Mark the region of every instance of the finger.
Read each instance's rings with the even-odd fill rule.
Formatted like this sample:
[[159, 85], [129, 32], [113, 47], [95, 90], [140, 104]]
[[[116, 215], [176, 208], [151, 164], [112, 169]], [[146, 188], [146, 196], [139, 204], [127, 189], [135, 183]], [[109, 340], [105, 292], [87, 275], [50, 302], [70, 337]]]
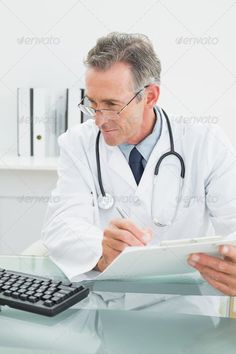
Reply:
[[229, 259], [233, 262], [236, 263], [236, 246], [230, 245], [221, 245], [219, 248], [219, 250], [220, 254]]
[[222, 272], [227, 274], [234, 275], [236, 276], [236, 264], [227, 260], [216, 257], [210, 256], [206, 254], [200, 253], [196, 253], [198, 254], [191, 254], [188, 259], [188, 263], [195, 268], [198, 268], [195, 266], [200, 265], [198, 266], [203, 266], [214, 269], [214, 270]]
[[210, 277], [211, 279], [226, 285], [230, 287], [231, 288], [236, 288], [236, 278], [227, 274], [213, 270], [213, 269], [206, 267], [200, 268], [202, 267], [198, 267], [197, 270], [204, 276]]
[[131, 246], [135, 246], [146, 245], [147, 243], [150, 239], [148, 236], [147, 232], [141, 231], [140, 234], [136, 235], [131, 231], [128, 226], [129, 220], [128, 223], [123, 221], [126, 219], [120, 219], [121, 223], [117, 222], [118, 223], [112, 223], [110, 227], [107, 230], [112, 229], [112, 233], [114, 233], [114, 237], [118, 239], [124, 238], [125, 242]]
[[105, 245], [118, 252], [122, 252], [126, 247], [129, 247], [128, 244], [116, 239], [111, 238], [107, 238], [105, 239], [104, 240], [104, 245]]
[[212, 286], [219, 291], [225, 294], [226, 295], [231, 296], [235, 296], [236, 294], [236, 289], [230, 288], [229, 286], [219, 282], [207, 276], [202, 275], [205, 280]]
[[107, 243], [109, 239], [114, 239], [125, 244], [129, 246], [143, 246], [145, 245], [144, 241], [141, 241], [134, 236], [133, 234], [128, 231], [114, 227], [107, 228], [109, 229], [104, 230], [104, 241], [105, 239]]
[[142, 244], [146, 244], [150, 241], [151, 237], [150, 232], [146, 230], [143, 230], [139, 228], [129, 219], [116, 219], [111, 221], [111, 226], [114, 226], [120, 230], [124, 230], [128, 231], [133, 234], [134, 237], [139, 240]]

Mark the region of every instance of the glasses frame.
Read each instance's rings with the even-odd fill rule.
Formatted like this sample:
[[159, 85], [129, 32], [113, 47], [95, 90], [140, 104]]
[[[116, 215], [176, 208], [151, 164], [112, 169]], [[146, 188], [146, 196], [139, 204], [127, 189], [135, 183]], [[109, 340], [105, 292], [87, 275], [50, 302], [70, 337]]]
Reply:
[[[99, 112], [103, 114], [102, 112], [105, 111], [107, 111], [115, 113], [119, 116], [121, 112], [123, 112], [128, 105], [138, 96], [138, 94], [148, 87], [150, 85], [145, 85], [144, 87], [137, 92], [135, 94], [121, 109], [117, 111], [118, 110], [104, 109], [94, 109], [94, 108], [83, 105], [82, 103], [86, 97], [86, 96], [79, 102], [77, 106], [81, 110], [83, 114], [87, 114], [92, 117], [94, 118], [96, 117], [96, 113]], [[94, 112], [92, 116], [92, 114], [83, 112], [83, 109], [82, 111], [81, 106], [88, 108], [93, 112]]]

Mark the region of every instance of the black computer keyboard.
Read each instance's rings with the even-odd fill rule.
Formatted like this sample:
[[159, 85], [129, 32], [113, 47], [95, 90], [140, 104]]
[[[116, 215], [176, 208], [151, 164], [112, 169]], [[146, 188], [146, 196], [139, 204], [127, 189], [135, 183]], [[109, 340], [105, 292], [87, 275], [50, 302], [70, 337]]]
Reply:
[[85, 287], [59, 281], [55, 281], [51, 279], [30, 274], [7, 270], [0, 268], [0, 305], [6, 305], [10, 307], [47, 316], [53, 316], [65, 310], [88, 296], [89, 290]]

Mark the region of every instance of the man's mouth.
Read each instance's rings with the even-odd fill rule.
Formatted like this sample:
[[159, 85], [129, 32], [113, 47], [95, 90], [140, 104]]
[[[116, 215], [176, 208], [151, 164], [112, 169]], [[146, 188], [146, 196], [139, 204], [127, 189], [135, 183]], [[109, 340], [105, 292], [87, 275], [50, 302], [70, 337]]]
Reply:
[[107, 130], [102, 130], [103, 133], [107, 133], [115, 130], [117, 129], [105, 129]]

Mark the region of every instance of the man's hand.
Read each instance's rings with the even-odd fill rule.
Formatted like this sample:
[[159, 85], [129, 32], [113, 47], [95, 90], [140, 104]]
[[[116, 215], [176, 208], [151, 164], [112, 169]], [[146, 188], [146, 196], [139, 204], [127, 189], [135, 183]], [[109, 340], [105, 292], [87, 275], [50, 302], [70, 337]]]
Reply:
[[200, 272], [203, 278], [211, 285], [218, 290], [227, 295], [232, 296], [236, 296], [236, 246], [230, 245], [219, 246], [219, 251], [223, 258], [223, 259], [218, 258], [199, 253], [190, 255], [188, 259], [188, 263], [193, 267]]
[[124, 250], [128, 246], [144, 246], [150, 241], [152, 237], [152, 233], [151, 229], [145, 228], [142, 229], [137, 227], [130, 219], [114, 219], [104, 231], [104, 235], [102, 244], [103, 248], [103, 252], [102, 256], [97, 265], [96, 269], [102, 271]]

